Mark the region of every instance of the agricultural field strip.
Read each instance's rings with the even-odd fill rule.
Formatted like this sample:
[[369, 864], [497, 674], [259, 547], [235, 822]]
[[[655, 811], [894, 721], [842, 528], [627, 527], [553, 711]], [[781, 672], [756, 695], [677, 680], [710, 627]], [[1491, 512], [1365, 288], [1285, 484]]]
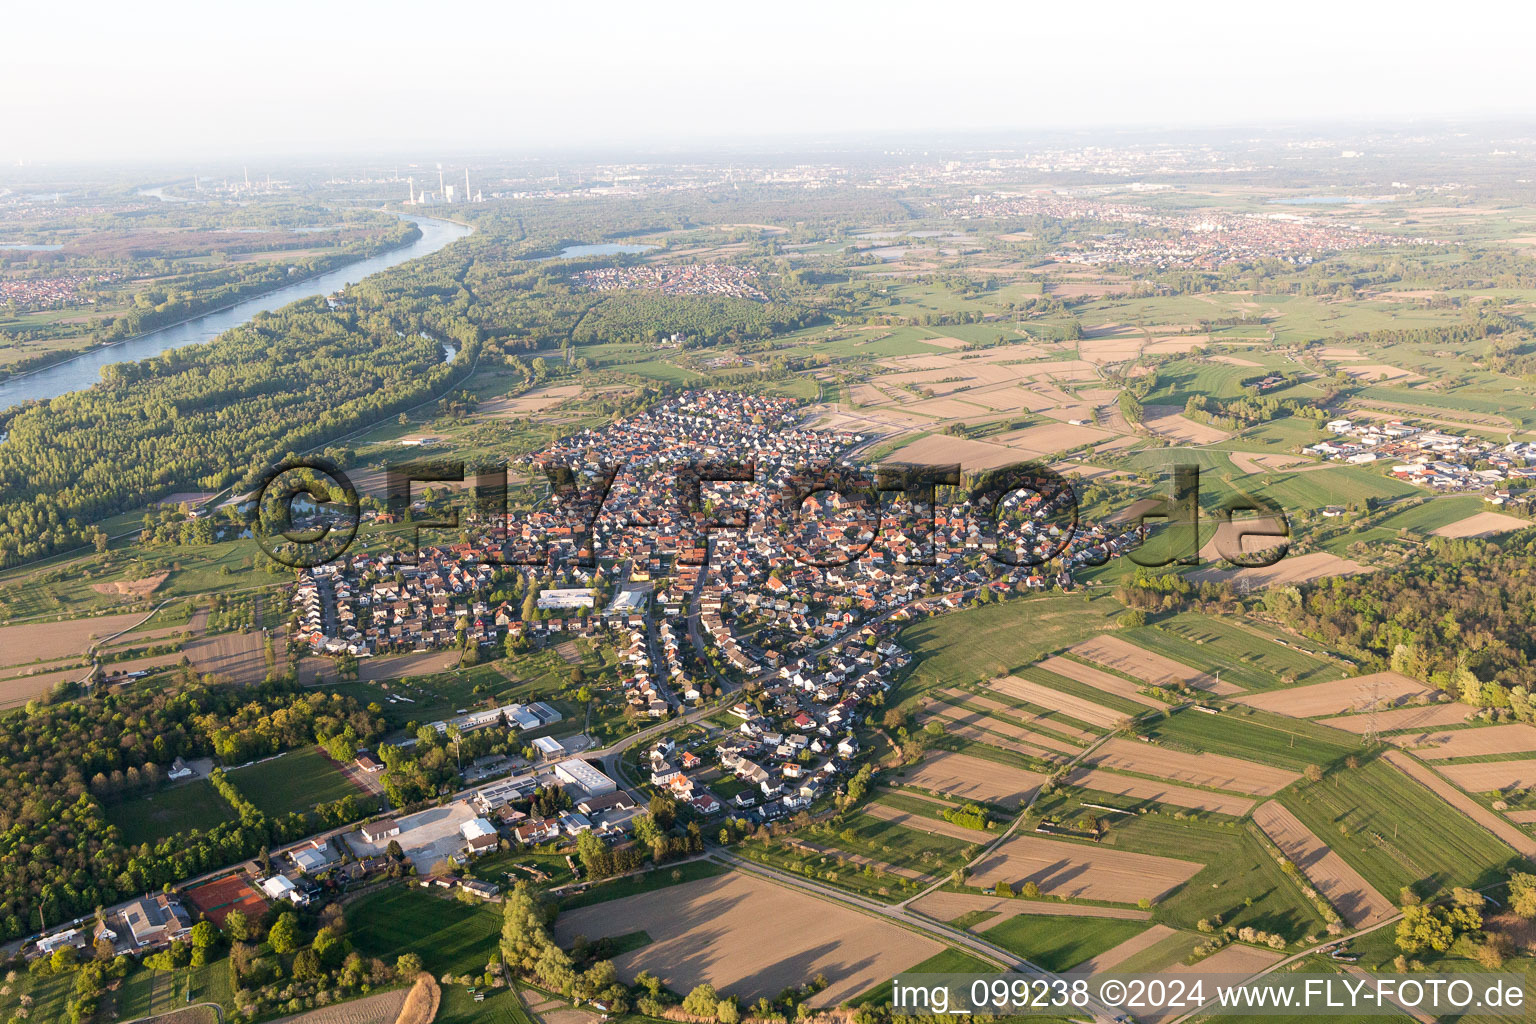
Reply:
[[1523, 856], [1536, 862], [1536, 839], [1502, 819], [1494, 812], [1486, 808], [1450, 783], [1433, 769], [1419, 761], [1405, 751], [1387, 751], [1383, 757], [1399, 769]]
[[901, 809], [874, 802], [865, 805], [860, 809], [863, 813], [888, 821], [913, 831], [938, 834], [970, 842], [981, 842], [993, 837], [984, 831], [970, 828], [941, 819], [918, 815]]
[[1242, 759], [1209, 753], [1190, 753], [1116, 737], [1110, 739], [1084, 759], [1084, 763], [1095, 767], [1113, 769], [1200, 787], [1255, 796], [1270, 796], [1300, 778], [1301, 774]]
[[1242, 688], [1230, 683], [1217, 680], [1214, 676], [1148, 650], [1118, 637], [1104, 635], [1077, 643], [1068, 650], [1081, 658], [1142, 680], [1150, 685], [1166, 687], [1179, 683], [1217, 695], [1243, 694]]
[[1237, 703], [1297, 718], [1307, 718], [1337, 714], [1368, 705], [1373, 694], [1380, 700], [1391, 704], [1415, 697], [1431, 695], [1434, 691], [1423, 683], [1395, 672], [1385, 671], [1370, 674], [1258, 694], [1247, 694], [1231, 698]]
[[1141, 694], [1136, 683], [1117, 675], [1112, 674], [1065, 657], [1053, 656], [1038, 663], [1036, 667], [1151, 708], [1164, 708], [1168, 706], [1166, 702]]
[[1076, 768], [1063, 781], [1068, 785], [1112, 795], [1176, 806], [1194, 810], [1225, 814], [1240, 817], [1248, 813], [1255, 803], [1254, 799], [1203, 790], [1091, 768]]
[[1139, 934], [1122, 942], [1108, 950], [1075, 965], [1068, 973], [1090, 975], [1108, 971], [1137, 954], [1176, 934], [1175, 930], [1165, 925], [1155, 924]]
[[964, 726], [972, 726], [984, 732], [1017, 741], [1040, 752], [1040, 756], [1053, 760], [1063, 754], [1072, 755], [1080, 751], [1082, 746], [1044, 734], [980, 711], [973, 711], [947, 704], [936, 703], [925, 707], [919, 716], [920, 720], [937, 719]]
[[1351, 927], [1361, 927], [1392, 916], [1397, 910], [1388, 899], [1371, 886], [1361, 875], [1315, 835], [1284, 806], [1275, 801], [1269, 801], [1254, 811], [1254, 821], [1263, 832], [1308, 879]]
[[1536, 752], [1536, 728], [1526, 724], [1508, 724], [1441, 731], [1404, 734], [1392, 737], [1392, 743], [1411, 749], [1415, 756], [1423, 760], [1448, 760], [1458, 758]]
[[1049, 895], [1131, 904], [1141, 899], [1158, 899], [1185, 883], [1205, 866], [1199, 863], [1028, 835], [1017, 835], [1005, 841], [973, 867], [970, 884], [987, 887], [1003, 881], [1017, 885], [1031, 880]]
[[1321, 719], [1320, 724], [1359, 734], [1369, 731], [1373, 725], [1378, 732], [1387, 733], [1403, 730], [1419, 730], [1464, 724], [1473, 709], [1459, 703], [1446, 703], [1379, 711], [1374, 714], [1360, 713]]
[[911, 908], [931, 918], [946, 922], [970, 912], [993, 912], [1003, 915], [1032, 914], [1059, 916], [1099, 917], [1132, 920], [1151, 920], [1151, 912], [1131, 907], [1118, 906], [1114, 907], [1054, 902], [1013, 897], [1003, 897], [939, 889], [922, 896], [910, 904]]
[[1019, 676], [1010, 675], [992, 680], [986, 685], [1003, 695], [1055, 710], [1091, 725], [1106, 729], [1114, 729], [1127, 715]]
[[1080, 741], [1084, 745], [1097, 739], [1101, 733], [1061, 721], [1061, 714], [1042, 708], [1043, 715], [990, 696], [981, 695], [962, 689], [951, 687], [933, 691], [936, 696], [951, 703], [960, 703], [976, 707], [996, 717], [1005, 717], [1017, 720], [1031, 730], [1046, 733], [1054, 737]]
[[821, 972], [832, 982], [810, 1001], [817, 1006], [830, 1006], [851, 998], [942, 951], [943, 944], [885, 920], [749, 874], [734, 872], [563, 913], [556, 923], [556, 940], [568, 945], [578, 933], [593, 939], [643, 931], [653, 937], [650, 946], [613, 958], [621, 976], [630, 981], [642, 970], [652, 971], [674, 990], [685, 992], [704, 981], [747, 998], [772, 996]]

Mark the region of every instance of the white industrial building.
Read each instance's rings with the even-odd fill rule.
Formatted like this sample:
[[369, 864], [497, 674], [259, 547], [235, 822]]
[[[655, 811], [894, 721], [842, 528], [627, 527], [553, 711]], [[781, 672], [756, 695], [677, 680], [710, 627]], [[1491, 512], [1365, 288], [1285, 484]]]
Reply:
[[599, 795], [616, 791], [617, 785], [600, 770], [588, 762], [578, 758], [573, 758], [558, 763], [555, 767], [555, 774], [562, 781], [578, 787], [589, 795]]

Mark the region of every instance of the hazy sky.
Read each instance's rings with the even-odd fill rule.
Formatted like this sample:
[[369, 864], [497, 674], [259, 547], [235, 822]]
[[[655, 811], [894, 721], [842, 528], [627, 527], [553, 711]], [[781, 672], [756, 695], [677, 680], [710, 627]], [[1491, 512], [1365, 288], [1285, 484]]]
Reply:
[[1536, 115], [1536, 67], [1529, 55], [1536, 4], [1425, 8], [1385, 3], [1137, 3], [815, 2], [572, 2], [422, 3], [267, 0], [262, 3], [76, 3], [8, 5], [0, 73], [0, 159], [187, 158], [285, 153], [398, 152], [429, 146], [501, 150], [649, 146], [787, 136], [833, 139], [846, 134], [1137, 125], [1150, 126]]

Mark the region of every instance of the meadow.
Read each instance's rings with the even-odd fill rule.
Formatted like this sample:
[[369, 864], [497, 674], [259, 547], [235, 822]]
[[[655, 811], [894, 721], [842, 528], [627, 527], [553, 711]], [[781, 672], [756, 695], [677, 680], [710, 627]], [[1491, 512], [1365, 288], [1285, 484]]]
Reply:
[[1077, 916], [1066, 917], [1026, 914], [1019, 914], [985, 930], [983, 934], [985, 939], [1053, 972], [1064, 971], [1139, 934], [1147, 928], [1147, 922]]
[[1404, 886], [1412, 886], [1425, 898], [1458, 885], [1478, 887], [1499, 880], [1518, 859], [1515, 853], [1441, 800], [1429, 798], [1423, 788], [1384, 761], [1374, 758], [1355, 768], [1336, 768], [1318, 783], [1302, 782], [1279, 794], [1282, 803], [1381, 893], [1392, 899]]

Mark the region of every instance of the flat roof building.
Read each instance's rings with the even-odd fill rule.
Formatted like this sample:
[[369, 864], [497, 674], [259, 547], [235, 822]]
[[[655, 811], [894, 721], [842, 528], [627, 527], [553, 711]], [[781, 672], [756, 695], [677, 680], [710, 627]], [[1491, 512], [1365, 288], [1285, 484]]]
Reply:
[[588, 762], [578, 758], [573, 758], [558, 763], [555, 767], [555, 775], [563, 781], [581, 788], [588, 795], [595, 796], [613, 792], [617, 789], [616, 784], [600, 770]]

